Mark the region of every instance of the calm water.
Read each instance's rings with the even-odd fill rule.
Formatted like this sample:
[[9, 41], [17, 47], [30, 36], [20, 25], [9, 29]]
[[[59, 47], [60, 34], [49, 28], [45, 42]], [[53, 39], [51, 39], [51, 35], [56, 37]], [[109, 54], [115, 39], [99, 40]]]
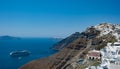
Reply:
[[[56, 52], [52, 50], [49, 48], [52, 47], [53, 44], [59, 41], [59, 40], [47, 38], [23, 38], [25, 39], [21, 38], [23, 39], [5, 40], [0, 40], [0, 69], [17, 69], [22, 65], [32, 60], [41, 58], [46, 57], [54, 53]], [[9, 54], [11, 51], [15, 51], [17, 50], [28, 50], [32, 53], [28, 56], [26, 57], [21, 58], [23, 59], [14, 58], [10, 57]]]

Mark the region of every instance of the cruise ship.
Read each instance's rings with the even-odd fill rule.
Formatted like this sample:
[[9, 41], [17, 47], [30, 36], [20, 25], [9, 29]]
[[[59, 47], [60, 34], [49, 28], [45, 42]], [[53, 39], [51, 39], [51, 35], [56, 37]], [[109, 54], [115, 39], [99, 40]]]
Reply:
[[14, 51], [10, 53], [10, 56], [13, 57], [22, 57], [30, 55], [30, 52], [26, 50], [21, 50], [23, 51]]

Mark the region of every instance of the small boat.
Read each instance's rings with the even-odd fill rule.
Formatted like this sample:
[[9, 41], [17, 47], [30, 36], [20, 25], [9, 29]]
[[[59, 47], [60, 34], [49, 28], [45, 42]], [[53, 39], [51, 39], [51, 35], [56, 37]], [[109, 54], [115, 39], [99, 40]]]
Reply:
[[22, 57], [30, 55], [30, 52], [26, 50], [21, 50], [23, 51], [14, 51], [10, 53], [10, 56], [15, 57]]

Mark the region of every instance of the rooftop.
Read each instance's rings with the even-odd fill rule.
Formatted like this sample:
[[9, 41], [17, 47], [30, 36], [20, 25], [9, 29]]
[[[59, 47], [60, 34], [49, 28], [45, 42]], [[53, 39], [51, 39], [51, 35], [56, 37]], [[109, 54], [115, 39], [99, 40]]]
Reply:
[[94, 56], [99, 57], [100, 55], [100, 51], [94, 50], [88, 52], [88, 56]]

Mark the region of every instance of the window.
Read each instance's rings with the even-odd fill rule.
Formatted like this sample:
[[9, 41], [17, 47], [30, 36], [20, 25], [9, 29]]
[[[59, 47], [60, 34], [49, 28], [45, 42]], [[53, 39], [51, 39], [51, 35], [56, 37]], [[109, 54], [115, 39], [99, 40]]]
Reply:
[[114, 46], [120, 46], [120, 44], [114, 44]]

